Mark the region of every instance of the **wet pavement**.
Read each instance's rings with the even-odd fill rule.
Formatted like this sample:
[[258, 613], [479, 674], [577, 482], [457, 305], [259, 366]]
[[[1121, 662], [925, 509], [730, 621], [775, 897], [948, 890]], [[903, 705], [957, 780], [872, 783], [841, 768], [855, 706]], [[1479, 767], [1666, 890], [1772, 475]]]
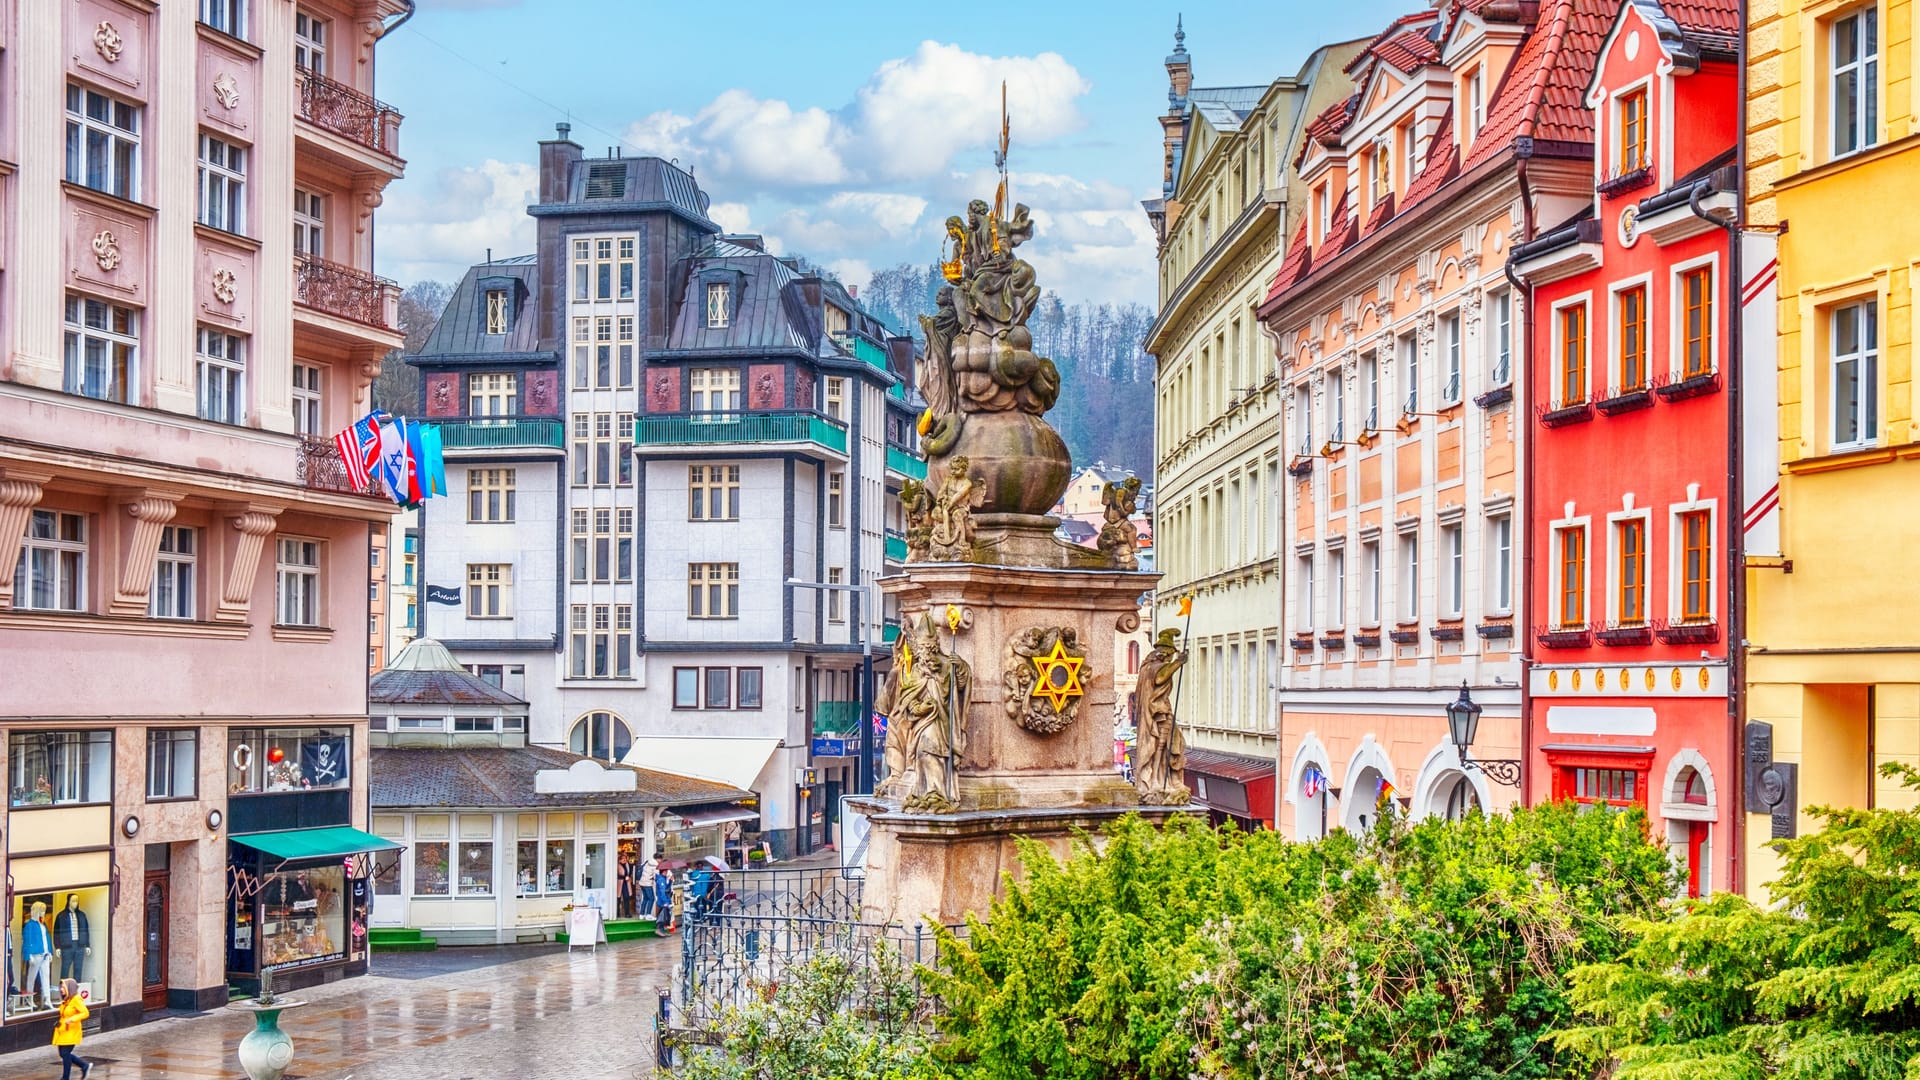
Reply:
[[[667, 988], [681, 948], [677, 936], [601, 946], [594, 952], [553, 945], [442, 949], [428, 954], [376, 954], [372, 974], [286, 995], [310, 1004], [283, 1014], [282, 1025], [296, 1043], [288, 1080], [547, 1080], [584, 1077], [651, 1078], [652, 1034], [659, 989]], [[245, 1078], [235, 1055], [238, 1041], [253, 1025], [248, 1015], [221, 1010], [164, 1019], [86, 1038], [79, 1053], [96, 1062], [90, 1080], [197, 1080]], [[59, 1075], [57, 1056], [51, 1047], [0, 1055], [0, 1080], [42, 1080]]]

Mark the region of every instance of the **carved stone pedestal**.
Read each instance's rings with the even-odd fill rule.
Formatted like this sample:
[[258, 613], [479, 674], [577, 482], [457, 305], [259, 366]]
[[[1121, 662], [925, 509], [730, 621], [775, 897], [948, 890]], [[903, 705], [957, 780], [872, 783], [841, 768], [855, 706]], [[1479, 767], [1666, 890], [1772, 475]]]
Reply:
[[[1098, 831], [1115, 818], [1134, 810], [1161, 820], [1188, 807], [1147, 807], [1113, 764], [1115, 701], [1113, 674], [1117, 637], [1137, 629], [1139, 597], [1159, 579], [1156, 573], [922, 562], [880, 586], [898, 599], [910, 651], [930, 621], [942, 651], [971, 668], [971, 693], [954, 763], [957, 806], [949, 813], [909, 812], [887, 783], [867, 805], [871, 820], [863, 916], [870, 921], [917, 922], [923, 915], [954, 923], [970, 911], [984, 914], [1005, 872], [1018, 869], [1012, 835], [1027, 835], [1064, 856], [1074, 829]], [[920, 765], [898, 745], [907, 732], [889, 729], [889, 767], [910, 770]]]

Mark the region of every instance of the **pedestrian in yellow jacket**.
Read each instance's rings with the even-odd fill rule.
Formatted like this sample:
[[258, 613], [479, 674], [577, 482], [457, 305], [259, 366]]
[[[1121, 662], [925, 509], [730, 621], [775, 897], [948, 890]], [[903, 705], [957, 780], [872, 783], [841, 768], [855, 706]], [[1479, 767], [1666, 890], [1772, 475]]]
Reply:
[[62, 1080], [71, 1080], [72, 1069], [78, 1064], [81, 1080], [85, 1079], [92, 1065], [78, 1056], [75, 1050], [83, 1038], [82, 1025], [89, 1015], [89, 1009], [79, 994], [76, 981], [68, 977], [61, 982], [62, 1000], [52, 1042], [58, 1051], [63, 1067]]

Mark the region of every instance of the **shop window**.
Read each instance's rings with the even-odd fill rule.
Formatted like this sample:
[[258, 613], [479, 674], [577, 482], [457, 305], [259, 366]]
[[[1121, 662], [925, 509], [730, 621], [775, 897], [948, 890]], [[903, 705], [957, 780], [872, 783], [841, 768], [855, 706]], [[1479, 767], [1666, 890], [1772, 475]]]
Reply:
[[350, 778], [350, 730], [346, 728], [235, 728], [230, 738], [229, 790], [233, 795], [340, 788], [348, 786]]
[[149, 729], [148, 736], [147, 798], [151, 800], [190, 799], [197, 795], [198, 729]]
[[261, 963], [281, 968], [304, 966], [343, 959], [346, 951], [346, 879], [344, 866], [335, 865], [268, 873], [259, 896]]
[[107, 885], [29, 892], [13, 896], [10, 926], [14, 954], [5, 1011], [7, 1018], [52, 1011], [58, 1008], [61, 979], [74, 978], [90, 1007], [96, 1010], [109, 1003], [107, 979], [111, 920]]
[[402, 853], [400, 849], [386, 849], [373, 854], [373, 886], [375, 895], [397, 896], [401, 894], [400, 863]]
[[449, 860], [451, 844], [447, 841], [430, 841], [426, 842], [416, 842], [412, 849], [414, 863], [413, 870], [413, 893], [417, 896], [449, 896], [450, 867]]
[[480, 842], [462, 840], [458, 845], [459, 859], [458, 891], [460, 896], [491, 896], [493, 892], [494, 845], [491, 840]]
[[108, 803], [112, 796], [112, 732], [107, 730], [47, 732], [12, 732], [8, 741], [12, 808]]
[[575, 842], [571, 839], [549, 839], [544, 846], [544, 866], [543, 881], [544, 891], [548, 893], [569, 893], [573, 888]]

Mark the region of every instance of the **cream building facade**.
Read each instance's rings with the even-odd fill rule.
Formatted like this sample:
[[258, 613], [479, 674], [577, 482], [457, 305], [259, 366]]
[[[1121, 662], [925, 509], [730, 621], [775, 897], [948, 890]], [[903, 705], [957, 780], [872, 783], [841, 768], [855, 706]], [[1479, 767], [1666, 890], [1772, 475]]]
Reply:
[[[1365, 42], [1335, 44], [1316, 51], [1296, 73], [1265, 85], [1195, 88], [1183, 32], [1176, 32], [1176, 48], [1167, 58], [1170, 110], [1160, 119], [1165, 133], [1163, 198], [1145, 204], [1160, 239], [1159, 313], [1145, 346], [1157, 359], [1155, 541], [1162, 578], [1154, 611], [1154, 627], [1180, 629], [1192, 652], [1179, 709], [1191, 746], [1188, 783], [1216, 815], [1271, 827], [1276, 809], [1272, 792], [1276, 745], [1274, 675], [1279, 664], [1281, 600], [1278, 499], [1284, 488], [1279, 430], [1280, 384], [1254, 309], [1265, 297], [1304, 205], [1295, 160], [1307, 121], [1352, 92], [1343, 68]], [[1181, 597], [1193, 595], [1192, 618], [1178, 615]]]

